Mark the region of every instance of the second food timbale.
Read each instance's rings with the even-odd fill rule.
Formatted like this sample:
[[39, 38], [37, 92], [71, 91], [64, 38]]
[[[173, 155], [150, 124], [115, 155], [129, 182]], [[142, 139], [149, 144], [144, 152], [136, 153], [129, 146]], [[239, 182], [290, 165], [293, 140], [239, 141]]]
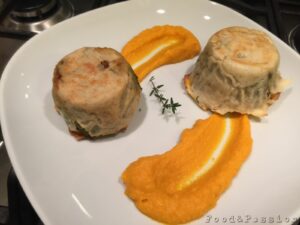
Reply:
[[190, 76], [185, 78], [186, 87], [188, 92], [202, 109], [207, 109], [222, 114], [229, 112], [238, 112], [244, 114], [248, 114], [260, 117], [267, 115], [268, 107], [277, 99], [284, 88], [287, 82], [282, 79], [278, 70], [279, 62], [279, 52], [268, 35], [264, 32], [243, 27], [229, 27], [221, 30], [214, 34], [209, 40], [204, 50], [201, 54]]

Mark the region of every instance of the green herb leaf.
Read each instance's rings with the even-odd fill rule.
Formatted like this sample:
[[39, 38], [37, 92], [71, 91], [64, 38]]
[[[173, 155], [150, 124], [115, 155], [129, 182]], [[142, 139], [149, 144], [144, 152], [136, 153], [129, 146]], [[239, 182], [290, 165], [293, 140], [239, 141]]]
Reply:
[[150, 82], [152, 86], [152, 89], [150, 93], [150, 96], [154, 95], [162, 105], [162, 113], [163, 115], [166, 111], [167, 110], [171, 109], [172, 113], [175, 114], [177, 109], [177, 108], [181, 106], [182, 105], [177, 102], [174, 102], [173, 98], [167, 99], [161, 92], [160, 94], [160, 89], [165, 86], [162, 84], [161, 84], [157, 86], [155, 85], [154, 80], [155, 79], [153, 76], [150, 78]]

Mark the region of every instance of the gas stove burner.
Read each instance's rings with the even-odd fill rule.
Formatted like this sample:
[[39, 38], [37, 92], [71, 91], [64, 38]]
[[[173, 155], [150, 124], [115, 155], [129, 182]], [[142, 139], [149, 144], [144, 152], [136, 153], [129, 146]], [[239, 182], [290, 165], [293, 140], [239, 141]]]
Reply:
[[44, 30], [55, 24], [64, 20], [74, 15], [74, 8], [68, 0], [20, 0], [11, 13], [5, 18], [3, 22], [3, 26], [7, 29], [13, 32], [26, 32], [39, 33]]
[[30, 0], [26, 1], [19, 1], [16, 5], [11, 13], [11, 17], [16, 20], [21, 22], [28, 21], [37, 21], [42, 20], [45, 18], [47, 18], [50, 13], [55, 13], [55, 9], [57, 8], [57, 1], [55, 0]]
[[300, 24], [296, 26], [295, 26], [290, 33], [289, 36], [288, 40], [291, 47], [295, 49], [299, 54], [300, 52]]

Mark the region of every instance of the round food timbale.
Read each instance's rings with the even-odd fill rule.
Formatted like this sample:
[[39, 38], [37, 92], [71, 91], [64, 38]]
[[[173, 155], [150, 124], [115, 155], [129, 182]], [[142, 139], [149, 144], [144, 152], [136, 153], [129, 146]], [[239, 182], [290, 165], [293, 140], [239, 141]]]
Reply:
[[127, 127], [138, 106], [141, 94], [141, 88], [133, 71], [129, 64], [120, 53], [113, 49], [109, 48], [84, 47], [74, 51], [61, 59], [54, 70], [53, 85], [52, 93], [56, 109], [63, 117], [67, 124], [71, 133], [78, 138], [85, 137], [95, 138], [101, 136], [114, 134]]
[[266, 115], [269, 107], [278, 97], [283, 90], [286, 82], [282, 79], [278, 70], [279, 60], [279, 53], [269, 36], [263, 32], [258, 30], [241, 27], [230, 27], [221, 30], [213, 35], [209, 40], [204, 50], [200, 55], [194, 68], [191, 74], [186, 80], [187, 91], [202, 109], [207, 109], [222, 114], [229, 112], [238, 112], [244, 114], [249, 114], [260, 117]]

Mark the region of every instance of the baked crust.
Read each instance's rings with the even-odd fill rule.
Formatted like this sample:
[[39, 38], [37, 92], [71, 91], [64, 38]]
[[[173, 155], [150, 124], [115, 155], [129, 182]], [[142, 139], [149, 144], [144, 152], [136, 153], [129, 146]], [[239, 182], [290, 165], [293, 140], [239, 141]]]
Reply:
[[53, 88], [52, 93], [57, 111], [63, 116], [71, 132], [94, 138], [100, 136], [114, 134], [127, 127], [129, 122], [137, 108], [140, 99], [141, 89], [134, 73], [130, 66], [121, 54], [110, 48], [99, 48], [85, 47], [77, 50], [67, 55], [56, 65], [53, 78]]
[[204, 50], [200, 55], [194, 68], [190, 76], [190, 86], [188, 92], [201, 108], [210, 110], [222, 114], [229, 112], [238, 112], [244, 114], [249, 114], [260, 117], [266, 115], [269, 106], [277, 99], [273, 97], [283, 91], [285, 82], [282, 79], [278, 70], [279, 60], [279, 53], [272, 41], [265, 33], [260, 31], [243, 27], [230, 27], [221, 30], [213, 35], [209, 40]]

